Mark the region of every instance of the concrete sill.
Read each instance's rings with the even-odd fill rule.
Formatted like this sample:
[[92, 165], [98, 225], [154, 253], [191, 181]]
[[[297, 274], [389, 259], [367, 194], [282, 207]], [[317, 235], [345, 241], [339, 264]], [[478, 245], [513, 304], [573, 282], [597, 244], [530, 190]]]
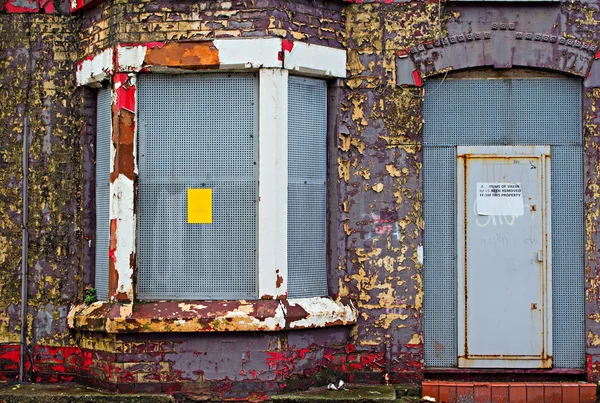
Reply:
[[279, 300], [225, 301], [170, 301], [136, 302], [132, 304], [125, 304], [110, 302], [96, 302], [87, 306], [83, 304], [72, 306], [68, 316], [68, 325], [70, 329], [114, 333], [196, 332], [247, 331], [271, 331], [312, 328], [356, 324], [358, 311], [351, 301], [336, 301], [326, 297]]

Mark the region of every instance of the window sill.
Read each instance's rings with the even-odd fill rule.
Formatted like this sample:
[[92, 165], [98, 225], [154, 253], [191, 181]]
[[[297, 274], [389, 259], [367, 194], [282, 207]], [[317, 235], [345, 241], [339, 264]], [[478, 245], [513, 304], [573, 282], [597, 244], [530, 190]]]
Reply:
[[355, 324], [357, 319], [357, 309], [351, 301], [336, 301], [325, 297], [283, 300], [221, 301], [171, 301], [137, 302], [133, 304], [122, 304], [110, 302], [97, 302], [87, 306], [82, 304], [73, 306], [68, 316], [68, 325], [70, 329], [114, 333], [196, 332], [249, 331], [271, 331], [326, 327], [331, 326]]

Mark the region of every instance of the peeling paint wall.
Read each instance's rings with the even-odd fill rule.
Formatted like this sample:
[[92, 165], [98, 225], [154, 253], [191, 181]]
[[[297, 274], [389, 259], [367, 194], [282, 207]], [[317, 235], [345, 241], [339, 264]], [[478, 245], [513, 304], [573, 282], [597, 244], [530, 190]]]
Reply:
[[[347, 380], [381, 382], [386, 372], [394, 382], [415, 381], [423, 377], [422, 307], [423, 291], [422, 99], [421, 81], [430, 76], [469, 67], [533, 67], [589, 76], [584, 82], [584, 137], [586, 198], [586, 331], [588, 339], [588, 380], [600, 379], [600, 327], [597, 237], [600, 190], [599, 140], [600, 75], [591, 46], [598, 46], [598, 3], [499, 4], [483, 9], [476, 4], [419, 2], [345, 4], [341, 2], [260, 0], [236, 1], [104, 1], [99, 3], [76, 0], [77, 15], [61, 16], [69, 2], [37, 2], [35, 13], [0, 8], [0, 128], [1, 223], [0, 235], [0, 379], [14, 379], [18, 365], [21, 184], [21, 138], [23, 117], [27, 110], [33, 119], [30, 158], [30, 309], [28, 318], [33, 380], [56, 381], [76, 380], [123, 392], [184, 393], [216, 399], [250, 397], [258, 401], [279, 390], [320, 384], [343, 377]], [[132, 45], [130, 57], [119, 57], [133, 65], [145, 55], [135, 53], [136, 43], [205, 41], [235, 37], [276, 37], [347, 49], [347, 78], [331, 87], [330, 158], [330, 192], [338, 197], [329, 203], [334, 239], [330, 239], [330, 289], [337, 300], [352, 300], [358, 309], [357, 325], [290, 331], [312, 313], [307, 308], [276, 301], [259, 309], [239, 303], [240, 315], [234, 317], [216, 306], [190, 308], [210, 311], [206, 316], [187, 322], [181, 307], [163, 315], [183, 313], [179, 329], [239, 330], [220, 333], [160, 333], [153, 306], [140, 304], [135, 318], [130, 305], [116, 304], [87, 317], [89, 327], [105, 327], [107, 319], [114, 319], [110, 333], [67, 330], [67, 314], [71, 303], [80, 303], [85, 286], [94, 279], [94, 89], [75, 89], [75, 63], [121, 45]], [[125, 95], [128, 74], [118, 72], [112, 84], [116, 94], [115, 103], [113, 183], [126, 180], [127, 191], [135, 191], [134, 96]], [[490, 32], [487, 53], [480, 55], [475, 47], [465, 47], [457, 36], [471, 32]], [[117, 300], [130, 301], [134, 286], [111, 278], [111, 289]], [[113, 243], [126, 242], [121, 252], [132, 254], [135, 234], [114, 231]], [[209, 44], [164, 46], [161, 50], [205, 47], [208, 55], [215, 50]], [[134, 199], [115, 202], [114, 209], [133, 209]], [[130, 265], [111, 270], [125, 275], [136, 267], [133, 254]], [[516, 37], [516, 32], [543, 34], [539, 40]], [[516, 23], [514, 29], [494, 29], [494, 23]], [[277, 330], [272, 332], [250, 331], [249, 324]], [[284, 308], [296, 323], [275, 312]], [[556, 43], [542, 39], [544, 34], [556, 37]], [[155, 57], [172, 60], [157, 51]], [[575, 39], [589, 47], [575, 46]]]
[[167, 1], [122, 2], [113, 0], [104, 2], [98, 7], [83, 12], [80, 57], [94, 54], [99, 50], [121, 43], [187, 41], [197, 41], [239, 37], [279, 37], [292, 40], [300, 40], [310, 43], [339, 47], [343, 37], [342, 14], [343, 4], [335, 2], [320, 1], [313, 2], [305, 0], [297, 1], [260, 0], [228, 1], [180, 1], [175, 3]]
[[[69, 346], [74, 344], [65, 322], [71, 303], [82, 295], [84, 284], [83, 263], [89, 260], [89, 246], [85, 245], [82, 229], [84, 184], [82, 175], [83, 163], [83, 113], [86, 105], [82, 101], [83, 90], [77, 90], [72, 72], [77, 51], [75, 29], [78, 23], [73, 17], [43, 14], [0, 14], [0, 149], [0, 183], [0, 208], [2, 212], [0, 224], [0, 347], [18, 342], [20, 332], [20, 314], [22, 182], [22, 140], [24, 115], [31, 116], [31, 128], [29, 156], [29, 273], [28, 342], [33, 346]], [[1, 365], [5, 352], [0, 357], [0, 373], [15, 371]]]

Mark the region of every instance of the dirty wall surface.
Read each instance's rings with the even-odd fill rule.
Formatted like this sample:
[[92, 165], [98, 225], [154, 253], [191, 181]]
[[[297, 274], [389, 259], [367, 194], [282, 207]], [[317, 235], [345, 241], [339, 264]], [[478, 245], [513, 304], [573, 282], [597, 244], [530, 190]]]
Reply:
[[[0, 301], [0, 378], [14, 380], [18, 364], [21, 234], [21, 140], [23, 115], [32, 116], [30, 171], [29, 329], [27, 335], [33, 347], [31, 374], [36, 380], [78, 380], [121, 391], [188, 392], [222, 398], [252, 395], [259, 399], [276, 390], [325, 382], [342, 375], [353, 380], [381, 381], [384, 372], [390, 372], [395, 381], [418, 380], [423, 376], [422, 314], [423, 288], [422, 265], [422, 89], [415, 85], [398, 86], [397, 58], [419, 45], [470, 31], [489, 32], [493, 21], [515, 20], [523, 32], [543, 32], [597, 43], [598, 3], [580, 2], [530, 6], [496, 4], [483, 10], [478, 4], [412, 2], [392, 4], [261, 0], [224, 2], [148, 1], [132, 2], [108, 0], [69, 17], [66, 3], [38, 2], [34, 13], [14, 7], [10, 0], [0, 12], [0, 101], [1, 152]], [[74, 62], [117, 44], [270, 36], [347, 49], [347, 78], [340, 83], [330, 150], [331, 188], [338, 195], [330, 210], [336, 237], [331, 239], [330, 296], [355, 300], [359, 310], [358, 324], [321, 329], [275, 332], [236, 332], [209, 334], [109, 334], [66, 330], [66, 315], [72, 302], [81, 302], [85, 285], [93, 283], [94, 217], [94, 89], [75, 89]], [[586, 218], [588, 379], [596, 380], [600, 374], [600, 315], [598, 311], [597, 235], [599, 179], [597, 133], [600, 95], [595, 87], [584, 88]], [[564, 55], [531, 61], [530, 67], [571, 71]], [[465, 66], [459, 64], [437, 71], [434, 60], [413, 56], [424, 77]]]

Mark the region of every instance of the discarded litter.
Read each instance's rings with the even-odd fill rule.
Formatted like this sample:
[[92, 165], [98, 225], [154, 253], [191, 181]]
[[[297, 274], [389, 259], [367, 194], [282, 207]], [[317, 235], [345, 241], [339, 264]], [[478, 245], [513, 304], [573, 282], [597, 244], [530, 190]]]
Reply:
[[329, 383], [327, 387], [327, 389], [332, 390], [339, 390], [343, 387], [344, 383], [342, 380], [339, 380], [337, 386], [333, 383]]

